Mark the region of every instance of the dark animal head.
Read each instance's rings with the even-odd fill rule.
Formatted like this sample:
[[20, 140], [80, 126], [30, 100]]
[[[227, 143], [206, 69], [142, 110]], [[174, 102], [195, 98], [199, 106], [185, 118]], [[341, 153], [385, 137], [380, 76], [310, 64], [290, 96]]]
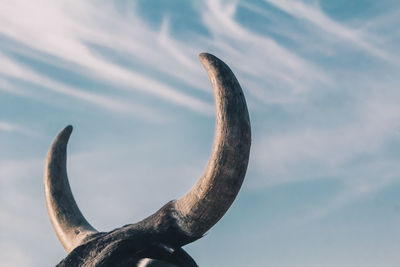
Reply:
[[202, 237], [212, 226], [218, 222], [228, 209], [234, 200], [241, 186], [246, 172], [249, 156], [251, 137], [250, 123], [245, 99], [241, 88], [236, 78], [227, 65], [213, 55], [204, 53], [199, 56], [201, 62], [207, 71], [213, 87], [216, 107], [216, 126], [214, 143], [212, 153], [206, 169], [203, 175], [194, 187], [180, 199], [169, 202], [151, 216], [137, 223], [123, 226], [110, 232], [99, 232], [88, 223], [80, 211], [73, 197], [68, 180], [66, 166], [66, 155], [67, 143], [72, 131], [72, 126], [67, 127], [58, 134], [49, 151], [45, 168], [44, 183], [48, 213], [53, 226], [58, 237], [68, 254], [67, 258], [60, 262], [58, 266], [198, 266], [195, 262], [181, 247]]

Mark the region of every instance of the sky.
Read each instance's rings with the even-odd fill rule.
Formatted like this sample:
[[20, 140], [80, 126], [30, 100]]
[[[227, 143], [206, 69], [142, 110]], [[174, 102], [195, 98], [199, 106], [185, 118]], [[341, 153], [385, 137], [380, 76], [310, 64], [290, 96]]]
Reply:
[[211, 152], [215, 126], [214, 103], [210, 82], [198, 59], [200, 52], [211, 52], [229, 65], [241, 84], [247, 101], [252, 127], [252, 146], [248, 170], [242, 189], [229, 211], [206, 236], [183, 248], [202, 266], [352, 266], [400, 266], [400, 42], [400, 2], [396, 0], [336, 0], [272, 0], [236, 1], [209, 0], [203, 1], [166, 0], [162, 1], [18, 0], [0, 0], [0, 266], [53, 266], [67, 256], [50, 225], [45, 204], [43, 182], [44, 161], [50, 144], [59, 131], [69, 124], [74, 126], [68, 149], [68, 174], [75, 200], [88, 221], [99, 231], [108, 231], [129, 223], [134, 223], [153, 213], [164, 204], [185, 194], [202, 174]]

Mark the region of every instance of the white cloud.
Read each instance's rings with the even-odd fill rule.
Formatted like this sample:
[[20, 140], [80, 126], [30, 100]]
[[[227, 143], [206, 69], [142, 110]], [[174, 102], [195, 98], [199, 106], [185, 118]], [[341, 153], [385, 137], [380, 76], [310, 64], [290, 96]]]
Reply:
[[321, 29], [340, 38], [348, 41], [356, 45], [360, 48], [382, 59], [393, 62], [393, 58], [383, 50], [374, 46], [371, 42], [371, 40], [365, 37], [366, 33], [362, 31], [349, 28], [333, 20], [327, 15], [317, 6], [308, 5], [301, 1], [283, 0], [264, 0], [267, 2], [295, 17], [301, 20], [307, 21], [315, 25]]
[[[33, 70], [14, 61], [0, 53], [0, 70], [3, 74], [20, 80], [27, 81], [40, 86], [47, 90], [52, 91], [75, 98], [92, 103], [101, 107], [115, 112], [126, 113], [137, 117], [150, 119], [156, 121], [160, 121], [160, 116], [155, 114], [155, 112], [148, 108], [138, 104], [132, 105], [120, 100], [116, 100], [111, 97], [74, 88], [45, 77], [37, 73]], [[27, 92], [9, 84], [7, 81], [1, 88], [9, 93], [13, 93], [34, 98], [34, 97]]]
[[[297, 179], [296, 174], [291, 172], [291, 168], [310, 162], [320, 165], [324, 169], [325, 175], [334, 174], [350, 162], [363, 155], [375, 155], [380, 153], [385, 150], [386, 142], [392, 138], [396, 138], [400, 129], [400, 109], [396, 102], [396, 98], [382, 97], [372, 94], [360, 104], [354, 106], [355, 118], [347, 121], [338, 126], [330, 128], [312, 127], [298, 128], [288, 131], [265, 136], [254, 145], [254, 152], [256, 164], [266, 173], [270, 173], [277, 174], [278, 179], [288, 175], [292, 177], [291, 179]], [[310, 173], [308, 179], [320, 174], [316, 173]]]
[[9, 132], [20, 131], [21, 131], [20, 127], [14, 124], [9, 123], [2, 121], [0, 121], [0, 130]]
[[[137, 19], [125, 21], [111, 6], [103, 6], [97, 3], [95, 8], [91, 3], [72, 2], [74, 3], [44, 1], [33, 4], [29, 1], [14, 1], [0, 11], [2, 22], [0, 28], [0, 32], [7, 36], [41, 52], [54, 56], [65, 61], [64, 66], [68, 66], [73, 70], [99, 80], [109, 83], [122, 90], [137, 91], [155, 96], [164, 100], [200, 113], [210, 115], [213, 109], [212, 105], [174, 89], [156, 77], [151, 77], [143, 73], [126, 68], [116, 64], [91, 50], [89, 44], [106, 45], [112, 45], [112, 49], [131, 46], [128, 52], [134, 52], [134, 56], [154, 63], [154, 70], [163, 65], [162, 70], [179, 78], [193, 85], [193, 74], [187, 69], [188, 61], [184, 62], [185, 66], [175, 67], [179, 64], [163, 64], [160, 60], [175, 62], [176, 53], [168, 57], [155, 57], [160, 54], [159, 33], [149, 28]], [[106, 106], [110, 106], [110, 101], [104, 101], [97, 96], [80, 91], [80, 97], [95, 102], [101, 102]], [[169, 45], [164, 32], [163, 46]], [[78, 94], [78, 92], [70, 89], [69, 94]], [[107, 28], [104, 24], [104, 20], [110, 23]], [[66, 91], [59, 85], [56, 89]], [[182, 56], [180, 56], [177, 63], [182, 60]], [[136, 38], [131, 37], [134, 32]]]
[[378, 193], [392, 185], [399, 182], [400, 178], [400, 168], [396, 160], [384, 159], [376, 160], [368, 165], [368, 167], [363, 164], [348, 170], [345, 169], [339, 172], [342, 180], [343, 180], [343, 187], [341, 191], [326, 203], [322, 203], [321, 205], [315, 206], [310, 210], [302, 214], [291, 223], [298, 224], [306, 224], [312, 221], [324, 218], [356, 201]]
[[207, 1], [207, 9], [204, 9], [202, 13], [204, 23], [212, 34], [213, 38], [212, 41], [218, 53], [231, 60], [230, 65], [241, 74], [240, 79], [243, 83], [249, 85], [245, 88], [267, 103], [280, 102], [284, 102], [296, 100], [301, 95], [308, 92], [320, 84], [330, 83], [330, 79], [326, 74], [304, 58], [302, 58], [286, 48], [272, 38], [265, 34], [263, 35], [257, 34], [239, 24], [234, 17], [237, 7], [237, 3], [232, 3], [224, 4], [220, 1]]
[[40, 137], [41, 135], [41, 134], [31, 129], [29, 129], [18, 124], [0, 120], [0, 131], [11, 133], [17, 133], [33, 137]]

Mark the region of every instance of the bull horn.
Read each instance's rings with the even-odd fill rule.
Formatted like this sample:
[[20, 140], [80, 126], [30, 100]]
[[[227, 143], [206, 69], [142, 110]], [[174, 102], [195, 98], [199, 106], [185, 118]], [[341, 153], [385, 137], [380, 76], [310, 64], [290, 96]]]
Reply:
[[[245, 99], [241, 88], [233, 73], [226, 64], [212, 55], [203, 53], [198, 57], [208, 73], [214, 92], [216, 111], [216, 126], [213, 150], [207, 167], [202, 177], [188, 193], [180, 199], [170, 203], [173, 207], [173, 214], [179, 230], [174, 238], [183, 233], [190, 238], [178, 242], [181, 246], [200, 237], [222, 218], [233, 202], [241, 187], [246, 171], [250, 152], [251, 138], [250, 122]], [[57, 136], [50, 149], [47, 159], [45, 173], [45, 184], [46, 202], [50, 219], [60, 241], [68, 253], [81, 244], [88, 240], [89, 236], [97, 232], [85, 219], [76, 204], [69, 185], [66, 168], [66, 149], [68, 140], [72, 130], [72, 126], [68, 126]], [[168, 231], [175, 234], [176, 227], [169, 227], [163, 228], [160, 222], [164, 220], [169, 224], [169, 219], [167, 215], [169, 204], [160, 210], [137, 225], [141, 229], [162, 227], [157, 232]]]
[[222, 218], [233, 202], [241, 187], [247, 168], [249, 157], [251, 141], [251, 130], [248, 112], [245, 99], [241, 88], [236, 78], [228, 66], [216, 57], [210, 54], [203, 53], [199, 55], [199, 59], [206, 70], [213, 87], [216, 111], [216, 125], [214, 141], [212, 153], [205, 171], [203, 175], [190, 191], [180, 199], [175, 202], [175, 208], [180, 215], [179, 224], [180, 228], [190, 236], [200, 237]]
[[46, 203], [47, 208], [50, 219], [57, 236], [67, 253], [71, 252], [74, 248], [82, 244], [87, 237], [97, 232], [86, 220], [79, 209], [75, 201], [71, 191], [68, 179], [66, 166], [67, 156], [66, 150], [68, 141], [72, 130], [72, 126], [68, 126], [61, 131], [55, 139], [48, 153], [46, 161], [44, 179]]

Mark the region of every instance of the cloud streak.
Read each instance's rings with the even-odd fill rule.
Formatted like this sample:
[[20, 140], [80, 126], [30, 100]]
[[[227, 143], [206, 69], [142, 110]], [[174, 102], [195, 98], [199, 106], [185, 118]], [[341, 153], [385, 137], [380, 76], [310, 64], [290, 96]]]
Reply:
[[[64, 66], [69, 66], [71, 70], [82, 73], [89, 77], [108, 83], [118, 89], [133, 92], [137, 91], [154, 96], [163, 100], [199, 113], [209, 115], [212, 111], [212, 105], [173, 88], [157, 78], [118, 65], [91, 49], [89, 44], [104, 45], [112, 39], [113, 50], [122, 46], [126, 48], [129, 42], [134, 48], [134, 55], [145, 55], [144, 59], [149, 59], [154, 62], [159, 47], [158, 43], [159, 33], [153, 31], [137, 20], [130, 20], [131, 24], [125, 22], [116, 15], [112, 7], [111, 14], [107, 13], [104, 6], [98, 5], [94, 8], [90, 3], [71, 2], [73, 3], [60, 2], [57, 4], [46, 1], [37, 5], [33, 5], [28, 1], [17, 1], [11, 3], [1, 11], [2, 21], [0, 32], [9, 37], [36, 50], [62, 60]], [[111, 107], [113, 104], [103, 100], [99, 96], [81, 91], [65, 90], [65, 86], [58, 84], [58, 88], [53, 89], [72, 94], [86, 100], [102, 104], [106, 107]], [[182, 79], [186, 77], [181, 66], [177, 71], [172, 67], [163, 65], [163, 70], [170, 74], [170, 70], [174, 70], [175, 75]], [[162, 40], [163, 46], [168, 46], [169, 42], [164, 33]], [[138, 38], [125, 38], [131, 32], [136, 32]], [[104, 28], [103, 19], [109, 22], [111, 26]], [[141, 44], [136, 40], [144, 40], [146, 44]], [[148, 43], [155, 43], [154, 47], [148, 47]], [[20, 14], [26, 10], [30, 10], [28, 14]], [[183, 56], [178, 56], [178, 62], [182, 60]], [[174, 55], [169, 59], [173, 62]], [[53, 23], [46, 23], [49, 19]], [[187, 70], [188, 60], [185, 64]], [[144, 26], [145, 29], [137, 30]], [[185, 81], [191, 81], [187, 77]], [[45, 10], [41, 6], [46, 6]], [[124, 29], [122, 31], [114, 29]], [[55, 60], [55, 64], [59, 63]]]
[[202, 12], [202, 16], [204, 24], [213, 35], [213, 42], [218, 53], [232, 60], [233, 67], [238, 70], [245, 84], [248, 84], [249, 91], [266, 103], [296, 101], [302, 95], [308, 92], [320, 84], [330, 83], [329, 77], [310, 62], [294, 53], [283, 46], [267, 35], [261, 35], [243, 27], [235, 18], [238, 6], [237, 2], [224, 4], [220, 1], [207, 1], [207, 8]]
[[1, 121], [0, 119], [0, 132], [3, 132], [11, 134], [15, 133], [18, 134], [22, 134], [28, 136], [35, 137], [39, 137], [42, 135], [37, 132], [30, 129], [28, 129], [18, 124], [12, 123], [5, 121]]
[[311, 23], [326, 32], [334, 35], [353, 44], [375, 56], [390, 62], [393, 62], [393, 58], [383, 50], [378, 48], [371, 44], [371, 40], [366, 40], [364, 32], [346, 27], [330, 18], [317, 6], [307, 5], [301, 1], [283, 0], [265, 0], [265, 2], [269, 3], [295, 17], [301, 20], [307, 21]]
[[[115, 112], [126, 113], [139, 117], [144, 117], [157, 121], [157, 118], [151, 110], [147, 108], [129, 104], [122, 101], [115, 100], [111, 98], [100, 94], [92, 93], [77, 89], [55, 81], [39, 74], [27, 67], [17, 63], [4, 55], [0, 53], [0, 71], [6, 76], [25, 81], [38, 85], [47, 90], [52, 91], [97, 105], [101, 107]], [[29, 94], [20, 90], [16, 90], [6, 85], [9, 83], [5, 83], [3, 89], [9, 93], [15, 93], [19, 95], [27, 96]]]

